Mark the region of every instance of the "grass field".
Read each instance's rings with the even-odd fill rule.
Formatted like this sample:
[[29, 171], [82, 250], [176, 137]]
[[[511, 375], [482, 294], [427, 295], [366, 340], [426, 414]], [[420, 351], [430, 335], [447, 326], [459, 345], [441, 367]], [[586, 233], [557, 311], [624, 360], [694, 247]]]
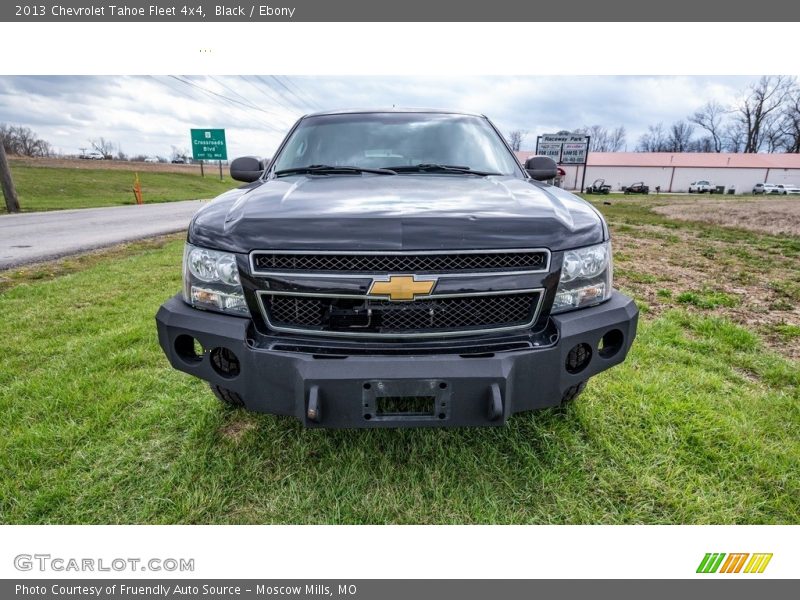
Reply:
[[168, 238], [65, 261], [58, 269], [31, 268], [2, 275], [0, 335], [5, 342], [0, 391], [0, 523], [800, 523], [800, 373], [791, 351], [800, 344], [800, 239], [673, 221], [651, 210], [660, 200], [631, 197], [596, 203], [607, 215], [614, 233], [617, 285], [634, 294], [642, 309], [639, 336], [626, 363], [593, 379], [584, 394], [564, 411], [551, 410], [515, 416], [504, 429], [309, 431], [294, 420], [223, 409], [201, 382], [170, 369], [157, 344], [154, 315], [161, 302], [179, 289], [181, 240]]
[[[133, 188], [135, 171], [130, 170], [103, 168], [77, 168], [32, 166], [18, 161], [12, 161], [12, 172], [22, 211], [37, 211], [111, 206], [135, 203]], [[139, 172], [144, 203], [212, 198], [236, 185], [227, 175], [222, 182], [212, 168], [205, 178], [194, 172], [181, 173], [149, 169], [150, 165], [143, 165]], [[5, 205], [0, 202], [0, 214], [5, 213]], [[74, 161], [86, 164], [90, 161]]]

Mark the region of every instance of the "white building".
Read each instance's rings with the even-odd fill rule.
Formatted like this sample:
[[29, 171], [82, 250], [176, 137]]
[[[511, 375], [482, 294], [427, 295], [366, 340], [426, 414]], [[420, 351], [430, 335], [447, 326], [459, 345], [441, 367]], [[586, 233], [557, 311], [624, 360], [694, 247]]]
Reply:
[[[609, 153], [589, 152], [584, 185], [589, 186], [595, 179], [604, 179], [615, 191], [636, 182], [643, 181], [653, 192], [658, 185], [662, 193], [675, 192], [687, 192], [689, 184], [698, 180], [707, 180], [726, 189], [734, 188], [737, 194], [751, 193], [755, 183], [800, 184], [800, 154], [682, 153], [635, 153], [631, 152]], [[579, 190], [582, 184], [584, 166], [560, 165], [565, 174], [560, 185], [566, 189]], [[535, 155], [535, 151], [521, 151], [516, 153], [523, 163], [529, 157]]]

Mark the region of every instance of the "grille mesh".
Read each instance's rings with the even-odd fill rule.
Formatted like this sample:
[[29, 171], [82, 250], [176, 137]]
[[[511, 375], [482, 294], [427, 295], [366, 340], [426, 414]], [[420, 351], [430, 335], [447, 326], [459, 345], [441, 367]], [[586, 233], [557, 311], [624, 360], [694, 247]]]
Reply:
[[297, 327], [317, 327], [323, 325], [325, 314], [323, 302], [317, 298], [301, 297], [271, 296], [266, 301], [271, 320], [276, 324]]
[[[389, 333], [486, 329], [528, 324], [533, 318], [538, 299], [538, 292], [533, 293], [433, 299], [402, 303], [386, 301], [370, 301], [269, 295], [262, 297], [272, 325], [291, 328], [322, 329], [333, 332], [344, 331], [385, 334]], [[362, 320], [353, 326], [355, 316]], [[366, 317], [368, 308], [372, 313], [371, 317]]]
[[547, 251], [532, 251], [530, 252], [508, 252], [445, 254], [406, 254], [402, 255], [382, 254], [359, 255], [347, 254], [286, 254], [263, 252], [256, 252], [253, 258], [255, 269], [265, 271], [293, 271], [376, 273], [433, 272], [440, 273], [468, 271], [522, 269], [531, 270], [541, 270], [547, 266]]

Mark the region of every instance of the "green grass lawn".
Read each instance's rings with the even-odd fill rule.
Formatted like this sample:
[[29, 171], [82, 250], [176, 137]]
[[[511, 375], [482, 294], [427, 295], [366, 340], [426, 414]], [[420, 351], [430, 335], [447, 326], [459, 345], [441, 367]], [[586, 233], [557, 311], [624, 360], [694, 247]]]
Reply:
[[[135, 204], [133, 190], [134, 172], [125, 170], [57, 168], [16, 165], [12, 163], [12, 172], [22, 211], [38, 211], [83, 208]], [[139, 173], [144, 203], [212, 198], [237, 185], [228, 176], [221, 182], [215, 172], [203, 178], [199, 174], [162, 172], [150, 172], [143, 170]], [[5, 205], [0, 202], [0, 214], [5, 212]]]
[[160, 303], [179, 289], [182, 241], [172, 238], [64, 262], [62, 271], [30, 269], [7, 276], [0, 303], [3, 367], [0, 371], [0, 523], [800, 523], [800, 376], [797, 363], [781, 357], [761, 336], [710, 309], [675, 302], [659, 312], [654, 305], [641, 316], [639, 336], [626, 363], [592, 379], [585, 393], [564, 411], [551, 410], [516, 415], [505, 428], [341, 431], [306, 430], [295, 420], [222, 408], [201, 381], [171, 369], [157, 344], [154, 316]]

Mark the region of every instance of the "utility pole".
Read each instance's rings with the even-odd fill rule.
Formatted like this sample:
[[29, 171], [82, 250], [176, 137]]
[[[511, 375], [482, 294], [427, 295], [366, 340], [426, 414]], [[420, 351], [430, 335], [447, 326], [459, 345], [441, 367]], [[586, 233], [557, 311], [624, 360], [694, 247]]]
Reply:
[[0, 140], [0, 182], [5, 200], [6, 208], [9, 213], [18, 213], [20, 209], [18, 198], [11, 174], [10, 168], [3, 144]]

